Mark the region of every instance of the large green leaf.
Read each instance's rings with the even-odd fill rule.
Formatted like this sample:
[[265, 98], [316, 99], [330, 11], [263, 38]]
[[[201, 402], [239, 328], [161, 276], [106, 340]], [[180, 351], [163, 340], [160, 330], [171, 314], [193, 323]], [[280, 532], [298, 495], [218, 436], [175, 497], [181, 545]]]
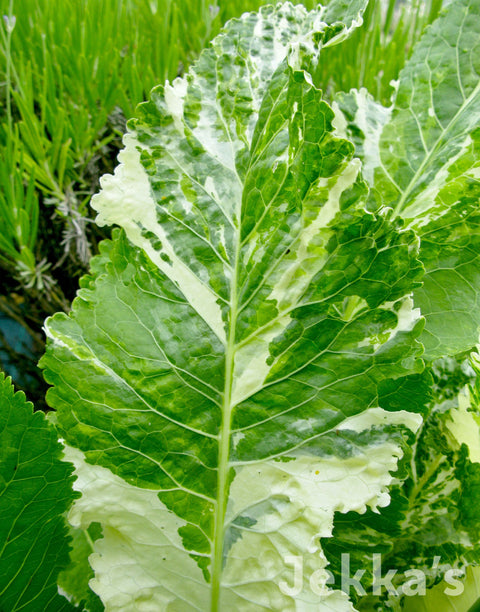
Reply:
[[94, 199], [99, 222], [122, 226], [93, 262], [69, 316], [58, 314], [45, 324], [50, 347], [42, 362], [47, 380], [54, 385], [48, 395], [78, 474], [78, 487], [83, 493], [70, 518], [75, 526], [86, 529], [91, 522], [101, 523], [103, 532], [90, 559], [96, 578], [90, 583], [110, 610], [353, 610], [346, 596], [338, 591], [312, 592], [307, 585], [296, 596], [281, 586], [290, 579], [289, 555], [304, 557], [306, 579], [325, 566], [318, 538], [330, 536], [334, 512], [361, 511], [389, 504], [387, 488], [410, 435], [420, 427], [421, 416], [389, 405], [387, 412], [379, 402], [379, 386], [422, 369], [417, 338], [423, 324], [410, 296], [422, 277], [416, 235], [386, 214], [366, 211], [367, 191], [351, 143], [335, 134], [333, 113], [307, 72], [323, 43], [346, 34], [342, 25], [326, 26], [324, 8], [313, 12], [286, 4], [231, 22], [184, 79], [156, 89], [131, 124], [115, 175], [102, 178], [103, 192]]
[[33, 413], [32, 404], [26, 402], [23, 392], [15, 393], [10, 379], [0, 374], [0, 609], [6, 612], [36, 612], [43, 610], [50, 612], [68, 612], [74, 609], [67, 600], [57, 592], [57, 575], [69, 561], [69, 548], [66, 525], [63, 514], [67, 511], [75, 497], [72, 487], [72, 465], [61, 460], [62, 448], [57, 439], [55, 429], [49, 425], [41, 412]]
[[339, 96], [337, 101], [346, 116], [350, 133], [366, 143], [357, 148], [365, 163], [365, 175], [372, 188], [372, 201], [378, 205], [392, 207], [421, 237], [421, 259], [427, 271], [422, 288], [415, 291], [415, 304], [426, 318], [426, 325], [421, 340], [425, 347], [427, 359], [435, 359], [445, 354], [453, 355], [472, 348], [478, 342], [480, 319], [480, 220], [478, 210], [480, 195], [480, 158], [479, 154], [480, 94], [480, 2], [476, 0], [457, 0], [452, 2], [436, 22], [428, 28], [400, 74], [392, 110], [384, 109], [362, 91]]

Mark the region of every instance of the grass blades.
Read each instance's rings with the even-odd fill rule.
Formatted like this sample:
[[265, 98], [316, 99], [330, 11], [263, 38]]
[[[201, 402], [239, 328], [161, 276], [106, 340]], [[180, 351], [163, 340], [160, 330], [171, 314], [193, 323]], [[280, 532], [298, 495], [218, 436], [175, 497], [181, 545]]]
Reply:
[[426, 26], [434, 21], [442, 7], [442, 0], [371, 0], [364, 15], [364, 25], [356, 30], [352, 36], [341, 45], [326, 49], [323, 54], [316, 75], [317, 82], [330, 93], [341, 91], [347, 92], [352, 88], [366, 87], [374, 98], [385, 105], [389, 105], [393, 89], [393, 84], [410, 53], [414, 44], [418, 40]]

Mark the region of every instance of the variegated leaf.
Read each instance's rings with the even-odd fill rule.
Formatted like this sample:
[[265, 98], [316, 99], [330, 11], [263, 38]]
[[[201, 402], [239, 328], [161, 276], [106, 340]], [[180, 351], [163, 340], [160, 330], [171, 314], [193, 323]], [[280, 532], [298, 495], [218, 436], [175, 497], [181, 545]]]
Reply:
[[358, 153], [365, 156], [366, 176], [372, 186], [372, 199], [377, 205], [392, 207], [421, 237], [421, 259], [426, 268], [425, 284], [415, 292], [415, 304], [426, 318], [426, 327], [421, 339], [426, 349], [425, 357], [430, 360], [470, 349], [478, 342], [480, 319], [480, 218], [478, 212], [480, 196], [479, 138], [480, 112], [480, 2], [476, 0], [458, 0], [450, 3], [438, 20], [428, 28], [400, 74], [390, 120], [385, 123], [380, 139], [374, 125], [388, 117], [389, 111], [359, 93], [345, 100], [356, 107], [349, 120], [362, 131], [368, 142]]
[[48, 393], [79, 474], [78, 488], [84, 494], [72, 514], [72, 523], [85, 529], [92, 520], [102, 524], [104, 538], [97, 540], [91, 562], [96, 574], [92, 586], [110, 610], [252, 610], [354, 610], [345, 595], [336, 590], [288, 592], [291, 571], [286, 560], [294, 554], [304, 557], [306, 580], [326, 564], [318, 538], [330, 536], [334, 512], [382, 507], [390, 501], [386, 490], [409, 435], [420, 426], [421, 416], [405, 410], [385, 412], [377, 399], [380, 383], [421, 370], [417, 337], [423, 324], [410, 296], [422, 277], [417, 238], [385, 213], [374, 214], [364, 209], [367, 192], [351, 142], [335, 134], [333, 112], [311, 80], [308, 69], [325, 43], [345, 34], [333, 14], [320, 8], [311, 13], [288, 4], [231, 22], [184, 79], [157, 89], [131, 124], [115, 175], [102, 179], [103, 191], [94, 200], [99, 222], [122, 226], [111, 242], [104, 242], [69, 316], [57, 315], [45, 324], [50, 346], [42, 364], [53, 389]]

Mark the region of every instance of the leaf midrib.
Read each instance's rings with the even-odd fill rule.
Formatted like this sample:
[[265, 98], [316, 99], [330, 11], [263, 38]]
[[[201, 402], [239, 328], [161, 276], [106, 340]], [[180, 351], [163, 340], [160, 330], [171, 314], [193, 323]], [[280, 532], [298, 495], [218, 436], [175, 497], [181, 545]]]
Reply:
[[[229, 326], [225, 360], [225, 377], [222, 407], [222, 419], [219, 437], [217, 492], [215, 510], [215, 520], [213, 546], [211, 608], [211, 612], [218, 612], [223, 564], [223, 557], [225, 526], [225, 517], [229, 491], [228, 482], [230, 443], [232, 424], [232, 393], [234, 374], [234, 366], [236, 345], [236, 325], [238, 313], [238, 280], [241, 246], [241, 232], [239, 227], [236, 231], [235, 259], [232, 271], [232, 278], [228, 326]], [[237, 218], [241, 220], [241, 203]]]

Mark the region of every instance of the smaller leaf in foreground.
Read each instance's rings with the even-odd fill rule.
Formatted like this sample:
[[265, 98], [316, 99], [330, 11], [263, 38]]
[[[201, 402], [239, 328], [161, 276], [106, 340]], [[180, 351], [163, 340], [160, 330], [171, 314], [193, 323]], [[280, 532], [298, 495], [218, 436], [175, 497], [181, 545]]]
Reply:
[[75, 608], [57, 592], [57, 575], [69, 561], [69, 547], [66, 525], [63, 516], [77, 496], [72, 489], [72, 466], [62, 460], [62, 448], [58, 441], [54, 427], [47, 422], [43, 413], [33, 411], [32, 404], [26, 401], [23, 392], [15, 393], [10, 379], [0, 374], [0, 610], [30, 612], [67, 612]]

